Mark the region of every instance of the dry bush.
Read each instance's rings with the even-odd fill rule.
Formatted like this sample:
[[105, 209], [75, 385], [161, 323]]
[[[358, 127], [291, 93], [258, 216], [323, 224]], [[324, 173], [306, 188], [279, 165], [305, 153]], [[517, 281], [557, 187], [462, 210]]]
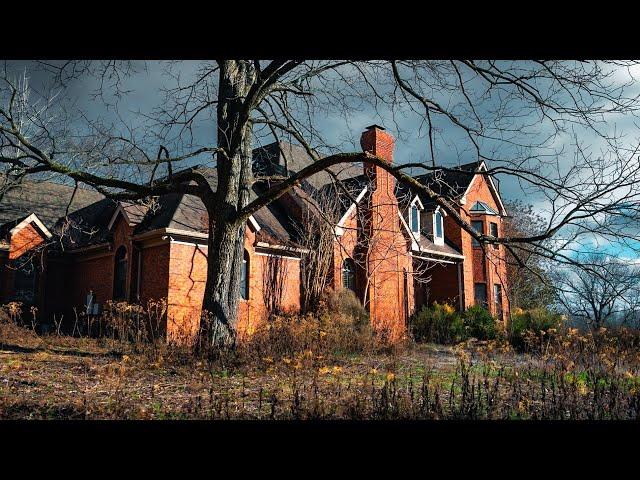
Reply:
[[322, 360], [354, 354], [368, 355], [384, 351], [390, 352], [397, 351], [397, 346], [391, 346], [383, 332], [375, 332], [370, 325], [368, 314], [354, 294], [348, 290], [328, 291], [321, 299], [318, 312], [304, 315], [285, 315], [275, 316], [261, 326], [249, 337], [238, 346], [238, 352], [244, 363], [254, 364], [272, 360], [288, 359], [301, 366], [315, 366], [315, 360]]

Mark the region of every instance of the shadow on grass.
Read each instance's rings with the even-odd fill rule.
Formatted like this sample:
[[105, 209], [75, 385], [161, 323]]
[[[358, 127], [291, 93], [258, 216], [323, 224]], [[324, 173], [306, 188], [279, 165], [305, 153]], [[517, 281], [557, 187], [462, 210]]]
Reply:
[[101, 357], [110, 357], [120, 359], [122, 358], [123, 354], [114, 350], [107, 352], [102, 352], [98, 353], [94, 352], [89, 352], [78, 350], [54, 348], [42, 348], [26, 347], [4, 343], [0, 343], [0, 350], [8, 351], [14, 353], [24, 353], [26, 354], [43, 352], [78, 357], [92, 358]]

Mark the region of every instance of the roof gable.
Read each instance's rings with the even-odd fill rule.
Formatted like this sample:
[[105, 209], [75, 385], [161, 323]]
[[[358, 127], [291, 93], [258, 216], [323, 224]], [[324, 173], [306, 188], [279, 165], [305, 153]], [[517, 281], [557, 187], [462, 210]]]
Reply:
[[484, 202], [480, 201], [476, 201], [469, 211], [472, 213], [486, 214], [491, 215], [499, 215], [499, 213], [494, 209]]
[[14, 235], [29, 225], [33, 225], [45, 238], [51, 238], [52, 234], [34, 212], [24, 217], [8, 222], [0, 226], [0, 236], [4, 239], [9, 240]]

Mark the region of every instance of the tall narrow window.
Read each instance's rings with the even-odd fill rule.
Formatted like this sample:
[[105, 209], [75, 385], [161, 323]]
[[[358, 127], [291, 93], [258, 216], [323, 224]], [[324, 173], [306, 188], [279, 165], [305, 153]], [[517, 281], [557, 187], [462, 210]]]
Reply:
[[502, 299], [502, 286], [499, 284], [494, 284], [494, 297], [495, 311], [497, 316], [499, 320], [503, 320]]
[[348, 258], [343, 261], [342, 276], [342, 280], [343, 288], [349, 289], [355, 292], [355, 264], [353, 260]]
[[[497, 238], [498, 236], [498, 227], [497, 223], [493, 222], [491, 222], [490, 225], [490, 234], [495, 237]], [[494, 249], [497, 249], [499, 245], [496, 243], [494, 243], [493, 246]]]
[[487, 287], [485, 283], [476, 283], [474, 286], [474, 296], [475, 304], [480, 306], [487, 307]]
[[128, 265], [128, 259], [127, 250], [124, 246], [120, 246], [116, 252], [115, 256], [114, 277], [113, 300], [126, 300], [126, 284]]
[[443, 217], [442, 215], [439, 211], [435, 213], [435, 237], [440, 238], [444, 237], [443, 236]]
[[248, 280], [249, 274], [249, 254], [245, 249], [242, 262], [241, 273], [241, 277], [240, 294], [242, 299], [247, 300], [249, 299], [249, 284]]
[[29, 256], [30, 255], [25, 255], [21, 258], [16, 260], [14, 264], [15, 271], [14, 278], [14, 293], [13, 300], [27, 304], [34, 304], [36, 299], [36, 266]]
[[[471, 223], [472, 227], [477, 233], [482, 234], [484, 233], [483, 228], [483, 221], [472, 221]], [[474, 246], [480, 246], [480, 242], [479, 242], [474, 238], [472, 238], [473, 247]]]
[[412, 205], [411, 208], [411, 225], [412, 231], [416, 233], [420, 231], [419, 210], [416, 205]]

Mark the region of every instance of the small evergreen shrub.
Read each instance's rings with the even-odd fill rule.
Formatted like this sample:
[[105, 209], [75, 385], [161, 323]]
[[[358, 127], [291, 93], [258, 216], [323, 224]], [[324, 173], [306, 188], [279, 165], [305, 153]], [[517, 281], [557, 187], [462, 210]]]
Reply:
[[463, 321], [461, 317], [451, 305], [434, 303], [431, 307], [425, 305], [418, 312], [414, 314], [410, 322], [412, 335], [415, 341], [424, 342], [432, 342], [446, 344], [457, 343], [466, 339]]
[[464, 313], [463, 320], [467, 336], [475, 338], [479, 340], [493, 340], [497, 338], [500, 331], [496, 320], [485, 307], [475, 305], [468, 308]]

